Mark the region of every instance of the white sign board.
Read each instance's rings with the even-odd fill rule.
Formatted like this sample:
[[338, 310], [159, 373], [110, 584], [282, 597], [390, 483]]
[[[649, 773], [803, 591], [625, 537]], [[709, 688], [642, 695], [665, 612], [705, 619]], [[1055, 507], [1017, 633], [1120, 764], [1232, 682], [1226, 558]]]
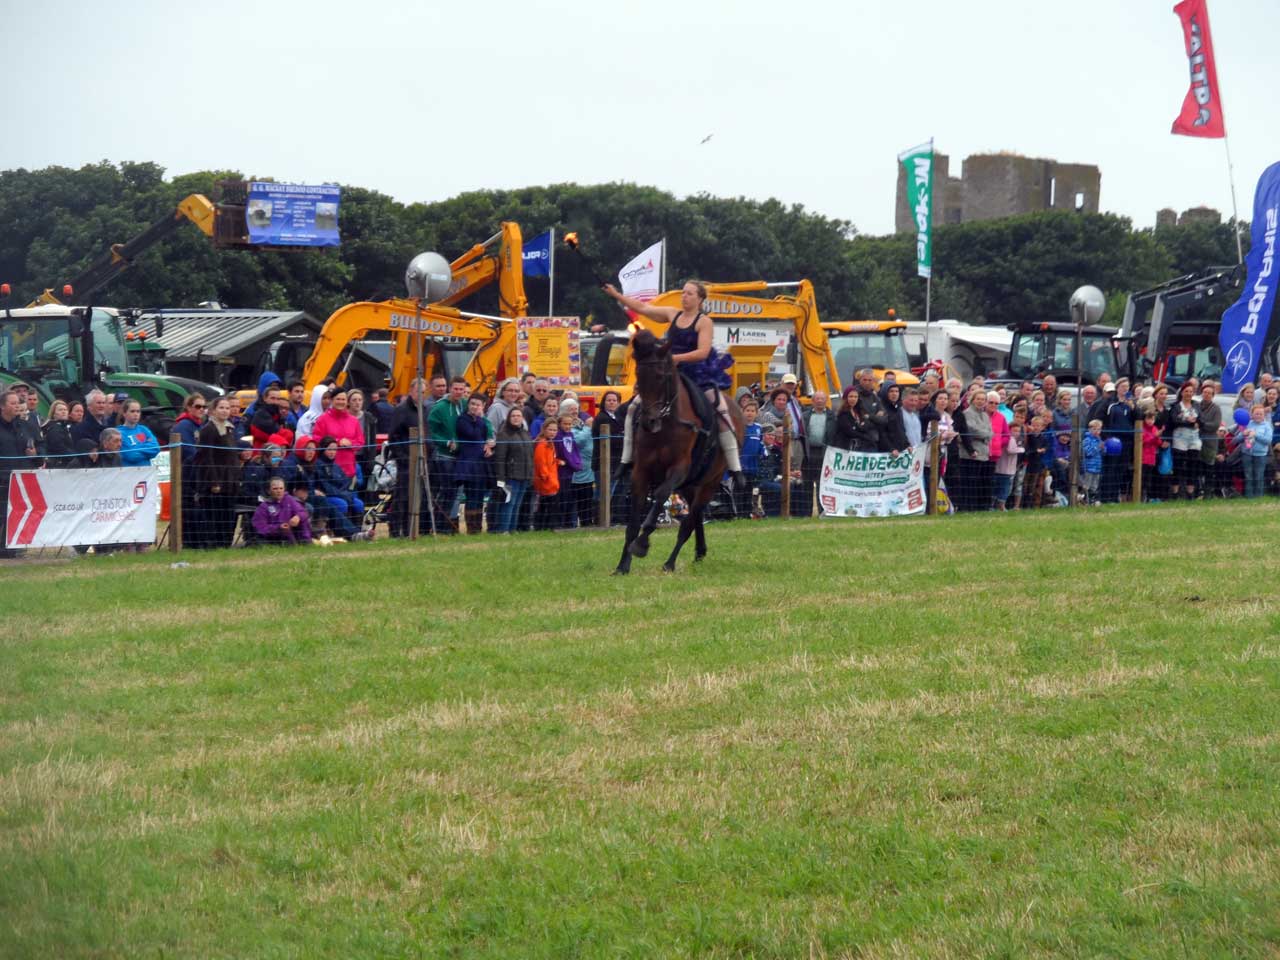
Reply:
[[149, 543], [155, 541], [158, 492], [157, 472], [154, 467], [120, 467], [95, 469], [46, 469], [14, 472], [10, 478], [6, 524], [6, 545], [9, 549], [128, 543]]

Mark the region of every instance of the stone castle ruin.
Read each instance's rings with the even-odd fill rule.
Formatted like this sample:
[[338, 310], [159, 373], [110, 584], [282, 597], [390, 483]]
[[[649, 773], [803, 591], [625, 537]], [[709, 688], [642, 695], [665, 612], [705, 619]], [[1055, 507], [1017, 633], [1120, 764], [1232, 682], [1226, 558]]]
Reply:
[[[1046, 210], [1061, 210], [1094, 213], [1099, 211], [1101, 173], [1094, 165], [1063, 163], [1050, 159], [1026, 157], [1011, 153], [973, 154], [964, 160], [960, 177], [950, 177], [949, 156], [935, 152], [933, 224], [949, 224], [991, 219]], [[915, 219], [907, 204], [905, 169], [898, 163], [895, 223], [897, 232], [916, 232]]]

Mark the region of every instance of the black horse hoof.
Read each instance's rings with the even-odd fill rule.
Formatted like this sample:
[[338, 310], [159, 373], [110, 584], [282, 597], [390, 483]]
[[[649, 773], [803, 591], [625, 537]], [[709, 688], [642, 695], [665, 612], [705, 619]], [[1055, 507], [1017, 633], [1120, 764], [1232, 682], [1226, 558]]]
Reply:
[[611, 574], [613, 576], [625, 576], [629, 574], [629, 570], [625, 569], [621, 567], [617, 567]]
[[675, 573], [675, 565], [673, 564], [664, 563], [662, 568], [664, 572], [669, 573]]
[[649, 551], [649, 544], [638, 537], [628, 546], [628, 551], [633, 557], [640, 558], [646, 557]]
[[701, 563], [707, 554], [696, 554], [694, 560], [695, 563]]

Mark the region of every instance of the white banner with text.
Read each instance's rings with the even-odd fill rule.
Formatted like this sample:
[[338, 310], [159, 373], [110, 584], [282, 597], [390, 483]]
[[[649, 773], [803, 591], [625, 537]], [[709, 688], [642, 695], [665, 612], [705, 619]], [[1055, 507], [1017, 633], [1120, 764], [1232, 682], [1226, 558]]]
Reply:
[[926, 510], [927, 493], [924, 487], [924, 470], [928, 463], [929, 444], [925, 442], [896, 456], [889, 453], [869, 453], [827, 448], [819, 484], [821, 510], [824, 516], [853, 517], [879, 517], [923, 514]]
[[31, 548], [155, 542], [158, 492], [158, 471], [151, 466], [90, 469], [47, 469], [13, 472], [9, 481], [5, 545], [9, 548]]

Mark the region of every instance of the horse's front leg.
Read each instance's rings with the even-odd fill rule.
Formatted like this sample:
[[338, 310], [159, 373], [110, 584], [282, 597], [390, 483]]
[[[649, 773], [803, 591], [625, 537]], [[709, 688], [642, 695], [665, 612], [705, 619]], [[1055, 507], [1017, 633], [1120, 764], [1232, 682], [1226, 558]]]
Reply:
[[631, 503], [622, 553], [620, 560], [614, 571], [615, 575], [627, 575], [630, 571], [633, 552], [631, 548], [636, 540], [640, 527], [640, 506], [644, 504], [647, 496], [647, 483], [644, 477], [638, 473], [633, 475], [631, 495]]
[[682, 482], [688, 468], [675, 470], [653, 493], [653, 502], [644, 520], [639, 536], [631, 541], [629, 549], [633, 556], [642, 558], [647, 555], [649, 548], [649, 538], [656, 526], [658, 514], [671, 494]]

